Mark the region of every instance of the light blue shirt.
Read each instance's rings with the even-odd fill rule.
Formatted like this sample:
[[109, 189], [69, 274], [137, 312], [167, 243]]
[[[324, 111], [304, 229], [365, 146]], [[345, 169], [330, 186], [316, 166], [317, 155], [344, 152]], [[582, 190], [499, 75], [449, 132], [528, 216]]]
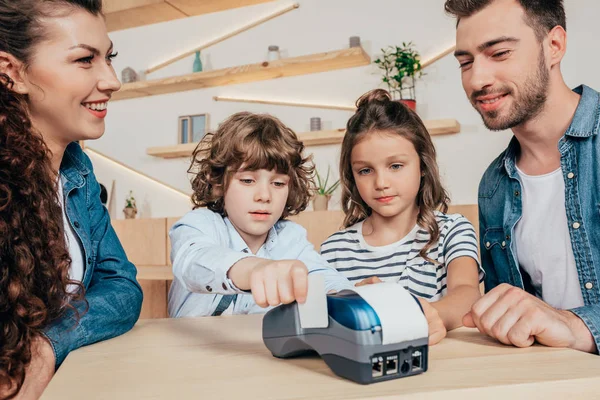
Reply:
[[298, 224], [287, 220], [279, 221], [270, 229], [265, 242], [254, 256], [228, 218], [207, 209], [197, 209], [188, 213], [172, 227], [169, 233], [172, 246], [171, 255], [174, 277], [169, 294], [168, 309], [170, 317], [210, 316], [215, 310], [223, 295], [238, 294], [232, 310], [233, 314], [265, 313], [269, 308], [260, 308], [254, 301], [252, 295], [237, 288], [227, 276], [228, 271], [235, 263], [244, 258], [253, 256], [274, 260], [294, 259], [302, 261], [308, 268], [309, 274], [316, 273], [324, 274], [326, 291], [339, 291], [354, 287], [342, 274], [329, 266], [326, 260], [321, 257], [307, 238], [306, 230]]

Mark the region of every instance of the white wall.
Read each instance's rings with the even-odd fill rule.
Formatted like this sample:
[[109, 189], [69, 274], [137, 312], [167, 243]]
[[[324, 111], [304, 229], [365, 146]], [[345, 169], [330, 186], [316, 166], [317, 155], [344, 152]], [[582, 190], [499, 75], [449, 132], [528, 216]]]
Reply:
[[[377, 67], [369, 66], [288, 78], [119, 101], [110, 104], [106, 133], [99, 141], [87, 145], [155, 178], [189, 192], [188, 160], [165, 160], [145, 155], [146, 147], [176, 144], [177, 116], [187, 114], [210, 113], [211, 129], [232, 113], [244, 110], [272, 113], [297, 132], [309, 131], [309, 117], [321, 116], [325, 129], [343, 127], [351, 113], [342, 111], [237, 103], [214, 102], [211, 97], [218, 95], [351, 105], [363, 93], [380, 85]], [[365, 50], [375, 59], [383, 47], [413, 40], [424, 60], [454, 43], [455, 21], [443, 13], [444, 0], [298, 0], [300, 8], [208, 49], [202, 52], [205, 69], [215, 69], [263, 61], [269, 44], [279, 45], [283, 54], [290, 57], [346, 48], [349, 36], [360, 35]], [[461, 87], [458, 65], [451, 54], [432, 65], [417, 86], [418, 111], [424, 119], [456, 118], [462, 125], [461, 134], [434, 137], [444, 181], [454, 204], [476, 203], [478, 181], [487, 166], [504, 148], [510, 138], [510, 132], [488, 132], [468, 102]], [[288, 0], [270, 3], [111, 33], [111, 38], [120, 54], [114, 63], [117, 73], [127, 66], [140, 70], [290, 4]], [[567, 0], [569, 50], [562, 67], [568, 84], [572, 86], [585, 83], [599, 90], [597, 38], [600, 34], [597, 18], [600, 13], [600, 2], [592, 0]], [[325, 172], [328, 164], [337, 172], [339, 146], [312, 147], [318, 168]], [[149, 75], [150, 79], [191, 73], [192, 56]], [[150, 200], [151, 216], [173, 215], [168, 202]], [[117, 199], [124, 199], [129, 189], [128, 179], [117, 175]], [[139, 193], [149, 199], [158, 199], [161, 195], [149, 186], [142, 190], [152, 190], [152, 194]]]

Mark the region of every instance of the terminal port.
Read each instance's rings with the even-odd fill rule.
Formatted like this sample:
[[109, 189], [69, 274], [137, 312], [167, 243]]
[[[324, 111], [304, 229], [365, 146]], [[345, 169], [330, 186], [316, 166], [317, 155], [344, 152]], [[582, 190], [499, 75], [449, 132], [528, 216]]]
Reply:
[[374, 378], [383, 376], [383, 358], [381, 357], [373, 357], [372, 360], [372, 377]]
[[386, 357], [386, 363], [385, 374], [388, 375], [392, 375], [397, 373], [398, 371], [398, 355], [390, 355]]
[[411, 365], [409, 361], [405, 360], [404, 360], [401, 367], [401, 373], [403, 374], [407, 374], [411, 369]]
[[414, 351], [412, 354], [412, 371], [418, 371], [422, 369], [422, 355], [421, 351]]

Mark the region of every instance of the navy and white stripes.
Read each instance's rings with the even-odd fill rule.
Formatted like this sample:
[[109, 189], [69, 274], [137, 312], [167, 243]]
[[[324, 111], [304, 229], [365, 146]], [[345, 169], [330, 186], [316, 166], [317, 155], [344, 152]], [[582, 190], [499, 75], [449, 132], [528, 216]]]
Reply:
[[381, 280], [401, 283], [414, 295], [433, 301], [438, 300], [446, 294], [447, 267], [451, 261], [459, 257], [471, 257], [476, 261], [480, 269], [480, 282], [483, 278], [483, 271], [479, 265], [476, 234], [470, 222], [460, 214], [447, 215], [436, 211], [436, 218], [440, 231], [440, 237], [428, 251], [428, 257], [438, 263], [433, 263], [422, 258], [419, 253], [429, 240], [429, 232], [416, 225], [408, 235], [399, 241], [385, 246], [370, 246], [365, 240], [362, 234], [362, 221], [342, 231], [333, 234], [322, 245], [321, 254], [329, 263], [354, 283], [372, 276], [378, 276]]

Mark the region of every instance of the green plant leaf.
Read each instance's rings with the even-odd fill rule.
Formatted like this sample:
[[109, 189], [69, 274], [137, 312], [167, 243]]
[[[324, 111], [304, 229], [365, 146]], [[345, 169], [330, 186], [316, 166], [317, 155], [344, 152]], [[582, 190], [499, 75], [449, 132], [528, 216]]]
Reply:
[[326, 195], [330, 195], [336, 190], [340, 183], [340, 181], [339, 179], [331, 185], [325, 192]]

